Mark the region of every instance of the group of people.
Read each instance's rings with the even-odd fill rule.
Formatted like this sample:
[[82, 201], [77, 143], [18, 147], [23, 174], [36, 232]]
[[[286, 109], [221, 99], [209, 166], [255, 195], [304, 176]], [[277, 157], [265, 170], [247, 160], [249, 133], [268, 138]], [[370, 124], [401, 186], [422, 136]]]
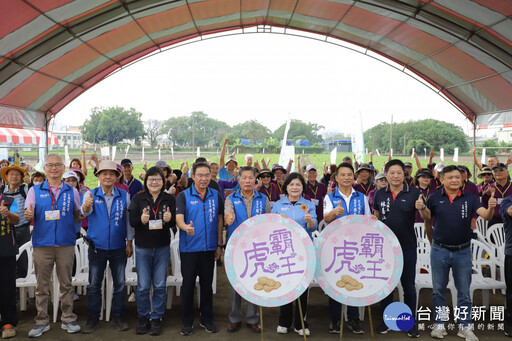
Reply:
[[[451, 268], [458, 293], [457, 306], [470, 312], [471, 254], [470, 246], [475, 219], [478, 215], [492, 222], [504, 221], [507, 234], [506, 262], [507, 302], [512, 304], [512, 228], [512, 203], [507, 166], [491, 157], [478, 176], [484, 181], [477, 186], [468, 180], [471, 174], [467, 167], [431, 163], [435, 153], [430, 154], [428, 167], [423, 168], [416, 156], [417, 170], [414, 176], [412, 163], [390, 158], [379, 173], [371, 163], [359, 164], [348, 156], [338, 165], [323, 165], [321, 180], [316, 165], [301, 166], [301, 157], [297, 156], [297, 172], [291, 172], [293, 159], [284, 167], [263, 159], [260, 164], [247, 154], [244, 166], [239, 166], [234, 153], [226, 159], [226, 138], [218, 164], [199, 157], [190, 168], [183, 162], [180, 170], [174, 170], [163, 160], [139, 175], [142, 182], [134, 177], [132, 161], [124, 159], [121, 163], [90, 157], [99, 186], [91, 190], [83, 184], [87, 173], [85, 158], [72, 160], [68, 170], [59, 155], [47, 155], [43, 173], [35, 173], [30, 180], [27, 170], [17, 165], [4, 165], [0, 173], [5, 184], [1, 189], [0, 208], [1, 217], [0, 260], [7, 275], [0, 278], [0, 313], [2, 317], [2, 337], [14, 337], [16, 322], [15, 281], [17, 274], [26, 274], [26, 260], [21, 257], [16, 261], [17, 247], [32, 240], [36, 280], [36, 322], [28, 337], [38, 337], [50, 329], [50, 317], [47, 312], [51, 274], [55, 265], [60, 288], [62, 329], [70, 333], [93, 333], [100, 325], [102, 294], [101, 287], [108, 260], [113, 280], [112, 314], [114, 327], [119, 331], [129, 330], [125, 317], [125, 260], [135, 252], [137, 279], [136, 299], [139, 323], [135, 330], [137, 334], [161, 335], [166, 298], [166, 280], [169, 266], [171, 231], [178, 233], [183, 283], [181, 292], [182, 312], [181, 335], [191, 335], [194, 330], [194, 289], [199, 276], [200, 326], [210, 333], [218, 332], [213, 320], [213, 298], [212, 285], [215, 263], [233, 232], [247, 219], [260, 214], [275, 213], [287, 216], [302, 226], [311, 238], [321, 221], [328, 223], [347, 215], [366, 215], [382, 221], [395, 233], [402, 247], [404, 264], [401, 280], [405, 301], [415, 316], [417, 296], [415, 288], [416, 246], [415, 222], [424, 221], [427, 235], [432, 244], [431, 263], [434, 308], [446, 306], [445, 292]], [[72, 284], [74, 247], [82, 229], [86, 231], [84, 238], [88, 245], [89, 277], [87, 309], [89, 318], [83, 328], [76, 323], [77, 316], [73, 313], [74, 291]], [[292, 329], [300, 335], [311, 334], [307, 320], [307, 290], [299, 297], [302, 313], [290, 303], [281, 307], [277, 333], [286, 334]], [[226, 331], [233, 334], [242, 328], [241, 297], [231, 288], [231, 310]], [[341, 304], [329, 298], [330, 333], [341, 333]], [[245, 319], [246, 327], [257, 333], [261, 332], [258, 307], [248, 301]], [[357, 307], [347, 307], [347, 327], [355, 334], [364, 334]], [[457, 334], [469, 341], [478, 340], [471, 327], [471, 315], [467, 313]], [[442, 320], [437, 319], [431, 337], [443, 338], [446, 333]], [[393, 300], [393, 293], [380, 302], [383, 311]], [[420, 337], [415, 324], [407, 333], [411, 337]], [[388, 328], [383, 321], [377, 328], [378, 333], [388, 333]], [[510, 322], [505, 334], [512, 335]]]

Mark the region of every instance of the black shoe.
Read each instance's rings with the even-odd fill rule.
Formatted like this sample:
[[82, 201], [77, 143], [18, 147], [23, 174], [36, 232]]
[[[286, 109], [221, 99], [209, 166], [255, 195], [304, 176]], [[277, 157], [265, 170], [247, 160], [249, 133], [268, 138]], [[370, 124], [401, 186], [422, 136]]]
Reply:
[[152, 319], [150, 322], [151, 326], [150, 333], [150, 335], [154, 336], [161, 335], [162, 333], [162, 323], [161, 319]]
[[390, 330], [387, 325], [383, 322], [377, 327], [376, 332], [380, 334], [385, 334]]
[[126, 331], [130, 328], [129, 327], [125, 319], [121, 316], [114, 316], [113, 318], [113, 322], [115, 326], [118, 331]]
[[359, 320], [360, 319], [356, 319], [352, 320], [349, 320], [347, 324], [348, 328], [355, 334], [364, 334], [365, 332], [360, 325]]
[[181, 329], [181, 335], [186, 336], [190, 336], [193, 332], [193, 326], [183, 326]]
[[86, 324], [82, 330], [82, 333], [85, 334], [90, 334], [94, 332], [100, 326], [100, 322], [98, 318], [88, 318]]
[[413, 327], [413, 328], [408, 331], [407, 334], [410, 338], [419, 338], [420, 336], [417, 325], [415, 323]]
[[202, 327], [207, 331], [205, 332], [212, 333], [217, 333], [217, 327], [211, 322], [201, 322], [200, 325]]
[[340, 332], [340, 322], [339, 320], [335, 322], [331, 322], [329, 326], [329, 333], [334, 334], [339, 334]]
[[146, 334], [149, 329], [150, 325], [149, 320], [147, 317], [140, 317], [139, 320], [139, 324], [137, 328], [136, 329], [136, 334], [137, 334], [141, 335]]

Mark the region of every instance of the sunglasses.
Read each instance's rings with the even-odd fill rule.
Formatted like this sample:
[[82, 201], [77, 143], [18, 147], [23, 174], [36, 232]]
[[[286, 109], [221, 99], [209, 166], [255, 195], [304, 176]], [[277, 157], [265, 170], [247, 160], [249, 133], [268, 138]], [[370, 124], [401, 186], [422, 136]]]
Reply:
[[271, 175], [267, 174], [265, 175], [261, 175], [260, 178], [271, 178]]

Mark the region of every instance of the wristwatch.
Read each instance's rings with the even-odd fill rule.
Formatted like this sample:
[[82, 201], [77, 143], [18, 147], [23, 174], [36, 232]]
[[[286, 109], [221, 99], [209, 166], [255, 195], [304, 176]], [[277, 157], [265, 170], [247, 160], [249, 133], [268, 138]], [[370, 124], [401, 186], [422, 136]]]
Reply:
[[217, 247], [224, 248], [225, 246], [225, 244], [218, 244]]

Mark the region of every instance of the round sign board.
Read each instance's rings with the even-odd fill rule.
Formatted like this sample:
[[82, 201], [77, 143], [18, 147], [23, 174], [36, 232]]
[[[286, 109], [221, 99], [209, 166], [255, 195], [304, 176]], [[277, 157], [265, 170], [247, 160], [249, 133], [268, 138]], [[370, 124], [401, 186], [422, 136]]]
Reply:
[[366, 306], [376, 303], [383, 299], [393, 291], [401, 277], [403, 262], [402, 250], [398, 240], [394, 234], [384, 223], [366, 216], [355, 215], [338, 218], [326, 227], [315, 241], [317, 260], [315, 276], [320, 286], [328, 296], [341, 303], [352, 306]]
[[248, 219], [237, 228], [231, 236], [226, 246], [225, 259], [225, 267], [228, 279], [233, 287], [244, 299], [258, 305], [268, 307], [282, 306], [295, 300], [307, 289], [314, 276], [316, 262], [315, 249], [307, 232], [295, 221], [277, 214], [263, 214]]

